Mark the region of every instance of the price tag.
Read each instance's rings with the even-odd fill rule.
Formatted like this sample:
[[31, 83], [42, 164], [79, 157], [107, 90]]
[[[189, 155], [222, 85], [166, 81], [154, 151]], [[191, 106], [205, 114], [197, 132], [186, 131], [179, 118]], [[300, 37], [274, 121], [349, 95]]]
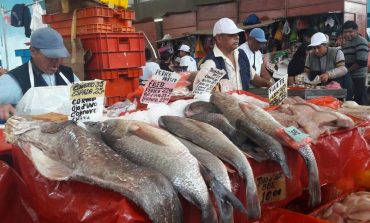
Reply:
[[280, 105], [287, 97], [288, 96], [287, 91], [288, 86], [287, 77], [284, 77], [279, 80], [273, 85], [268, 89], [269, 104], [272, 105]]
[[162, 103], [167, 104], [169, 101], [172, 93], [176, 86], [176, 84], [180, 78], [180, 75], [176, 73], [158, 69], [154, 75], [149, 79], [145, 85], [143, 94], [142, 95], [140, 101], [145, 104], [156, 103]]
[[221, 79], [226, 73], [224, 70], [220, 70], [215, 68], [211, 68], [207, 73], [194, 88], [193, 90], [193, 94], [200, 94], [207, 93], [211, 93], [212, 90]]
[[277, 201], [281, 201], [285, 199], [286, 199], [286, 185], [285, 178], [282, 172], [280, 171], [278, 172], [263, 175], [255, 178], [255, 180], [259, 197], [261, 204], [264, 203], [268, 203]]
[[71, 85], [70, 90], [71, 113], [69, 116], [69, 120], [78, 121], [99, 121], [103, 115], [104, 102], [105, 90], [105, 86], [106, 82], [101, 80], [94, 81], [84, 81], [77, 83]]
[[305, 139], [309, 137], [309, 135], [302, 132], [300, 130], [293, 126], [285, 128], [284, 129], [284, 130], [294, 141], [299, 142], [300, 142]]

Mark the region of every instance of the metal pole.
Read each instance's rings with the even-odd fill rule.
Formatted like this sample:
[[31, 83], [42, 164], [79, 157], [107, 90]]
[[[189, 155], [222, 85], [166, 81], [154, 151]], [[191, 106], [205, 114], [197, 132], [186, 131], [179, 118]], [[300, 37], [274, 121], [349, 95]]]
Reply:
[[[9, 70], [9, 60], [8, 55], [7, 40], [5, 28], [5, 23], [2, 19], [1, 23], [3, 35], [4, 42], [5, 56], [6, 65], [6, 69]], [[0, 8], [1, 14], [1, 18], [5, 18], [4, 17], [4, 7], [5, 6], [1, 5], [1, 10]]]

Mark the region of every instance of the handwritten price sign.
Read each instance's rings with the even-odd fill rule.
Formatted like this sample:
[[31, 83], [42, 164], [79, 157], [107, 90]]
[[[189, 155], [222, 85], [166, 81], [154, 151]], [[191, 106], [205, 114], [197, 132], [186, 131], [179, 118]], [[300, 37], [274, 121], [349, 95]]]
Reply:
[[286, 199], [286, 185], [285, 178], [282, 172], [280, 170], [279, 172], [268, 174], [263, 175], [256, 178], [255, 180], [259, 197], [261, 203], [268, 203], [272, 202], [279, 201]]
[[287, 81], [287, 77], [283, 78], [282, 78], [269, 88], [268, 90], [269, 104], [272, 105], [279, 105], [286, 99], [288, 95], [287, 92], [287, 88], [288, 84]]
[[103, 114], [105, 90], [105, 81], [97, 80], [99, 81], [86, 81], [78, 83], [71, 85], [70, 90], [70, 98], [72, 110], [69, 119], [75, 121], [99, 121]]
[[193, 94], [197, 94], [210, 93], [215, 86], [221, 79], [226, 73], [224, 70], [220, 70], [215, 68], [211, 68], [210, 70], [195, 87], [193, 91]]

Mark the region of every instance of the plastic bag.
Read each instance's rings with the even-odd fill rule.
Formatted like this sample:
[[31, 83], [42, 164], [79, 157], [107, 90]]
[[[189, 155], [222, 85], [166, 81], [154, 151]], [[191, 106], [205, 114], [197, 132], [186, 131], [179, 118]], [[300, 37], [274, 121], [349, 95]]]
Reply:
[[68, 115], [71, 113], [71, 103], [69, 99], [69, 95], [70, 87], [68, 86], [54, 86], [52, 87], [42, 87], [30, 88], [22, 98], [18, 104], [16, 110], [18, 115], [35, 115], [47, 113], [52, 112]]

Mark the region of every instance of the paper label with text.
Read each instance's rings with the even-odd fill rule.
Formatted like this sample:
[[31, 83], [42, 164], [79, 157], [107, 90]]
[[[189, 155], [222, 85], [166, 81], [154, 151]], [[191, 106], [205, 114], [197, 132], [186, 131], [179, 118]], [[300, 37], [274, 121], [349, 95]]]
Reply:
[[221, 79], [226, 73], [224, 70], [220, 70], [215, 68], [211, 68], [209, 72], [207, 72], [207, 73], [194, 88], [193, 90], [193, 94], [200, 94], [207, 93], [211, 93], [212, 90]]
[[255, 178], [255, 180], [259, 197], [261, 204], [285, 200], [287, 196], [286, 193], [286, 183], [284, 174], [280, 171], [278, 172], [263, 175]]
[[105, 88], [105, 81], [99, 80], [94, 81], [84, 81], [77, 83], [71, 85], [70, 90], [70, 98], [72, 110], [69, 119], [75, 121], [99, 121], [103, 115], [104, 104]]
[[177, 83], [181, 76], [177, 73], [158, 69], [151, 79], [149, 79], [145, 85], [143, 94], [142, 95], [140, 101], [144, 104], [157, 103], [155, 104], [162, 103], [167, 104], [169, 101], [172, 93], [175, 88]]
[[288, 96], [288, 86], [287, 77], [283, 78], [282, 78], [279, 80], [273, 85], [268, 89], [268, 93], [269, 103], [271, 105], [280, 105]]

